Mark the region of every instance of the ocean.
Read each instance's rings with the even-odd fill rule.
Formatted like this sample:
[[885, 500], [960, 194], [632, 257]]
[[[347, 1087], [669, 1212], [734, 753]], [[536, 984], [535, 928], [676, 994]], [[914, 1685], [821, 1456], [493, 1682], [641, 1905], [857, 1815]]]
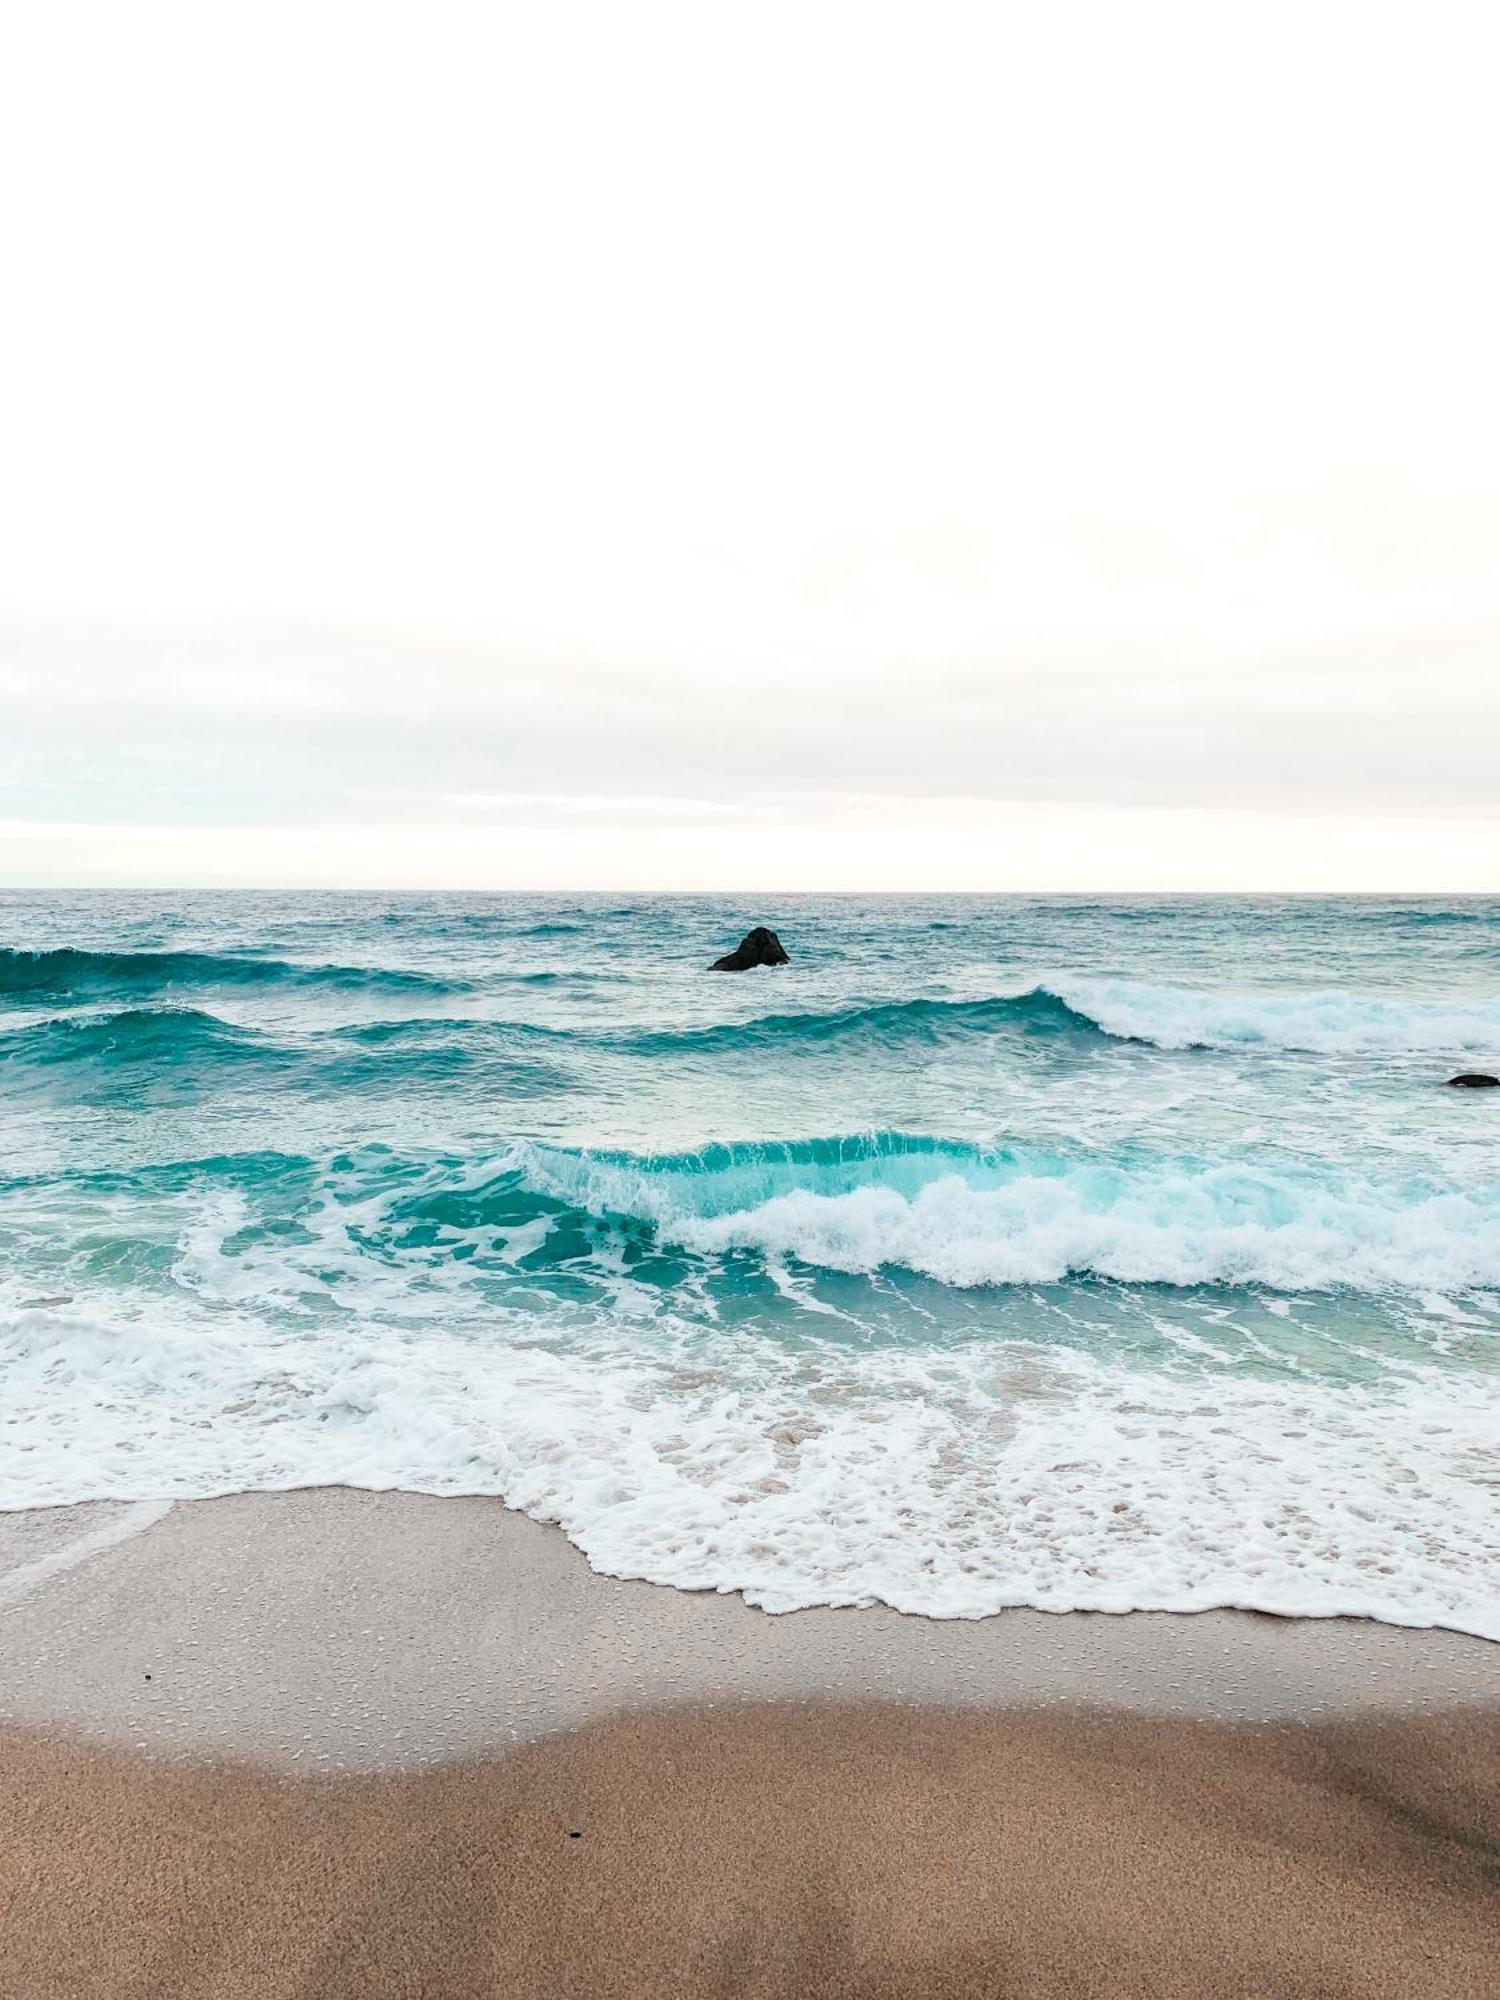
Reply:
[[[1449, 1074], [1500, 1064], [1500, 900], [8, 893], [0, 903], [0, 1507], [330, 1484], [497, 1496], [564, 1531], [603, 1572], [744, 1595], [770, 1610], [880, 1602], [931, 1617], [975, 1617], [1013, 1605], [1366, 1615], [1500, 1636], [1500, 1094], [1444, 1089]], [[793, 963], [733, 976], [705, 969], [757, 922], [776, 928]]]

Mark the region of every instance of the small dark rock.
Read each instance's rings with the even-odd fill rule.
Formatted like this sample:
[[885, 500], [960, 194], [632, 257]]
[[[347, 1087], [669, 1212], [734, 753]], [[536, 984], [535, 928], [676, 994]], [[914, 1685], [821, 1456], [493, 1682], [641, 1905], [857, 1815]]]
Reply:
[[1476, 1072], [1467, 1072], [1448, 1079], [1448, 1087], [1455, 1087], [1479, 1089], [1492, 1088], [1500, 1088], [1500, 1077], [1486, 1073]]
[[776, 966], [790, 963], [789, 956], [775, 933], [764, 927], [757, 927], [749, 931], [736, 949], [713, 963], [710, 969], [717, 971], [741, 971], [761, 966]]

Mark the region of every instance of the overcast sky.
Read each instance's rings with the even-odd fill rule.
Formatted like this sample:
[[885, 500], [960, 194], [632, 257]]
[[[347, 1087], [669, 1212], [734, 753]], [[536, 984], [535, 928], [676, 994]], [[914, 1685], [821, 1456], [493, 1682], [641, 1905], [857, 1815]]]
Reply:
[[1495, 254], [1500, 36], [1491, 5], [826, 4], [184, 5], [11, 7], [0, 45], [0, 882], [513, 887], [1500, 889], [1500, 303]]

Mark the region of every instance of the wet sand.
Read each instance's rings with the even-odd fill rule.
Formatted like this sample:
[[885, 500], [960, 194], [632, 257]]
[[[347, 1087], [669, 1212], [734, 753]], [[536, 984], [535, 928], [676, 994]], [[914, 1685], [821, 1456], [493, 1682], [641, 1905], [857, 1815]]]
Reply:
[[116, 1746], [224, 1757], [287, 1770], [375, 1771], [472, 1757], [607, 1716], [671, 1704], [859, 1700], [986, 1709], [1072, 1703], [1150, 1714], [1248, 1721], [1500, 1707], [1500, 1645], [1447, 1631], [1406, 1629], [1357, 1620], [1288, 1620], [1235, 1612], [1060, 1616], [1017, 1610], [979, 1621], [928, 1621], [877, 1608], [769, 1616], [732, 1597], [600, 1577], [562, 1535], [490, 1501], [323, 1489], [154, 1507], [95, 1506], [0, 1516], [0, 1723], [61, 1729]]
[[1049, 1617], [1024, 1611], [937, 1625], [875, 1609], [766, 1617], [738, 1600], [598, 1577], [560, 1535], [487, 1502], [329, 1490], [162, 1506], [98, 1506], [0, 1517], [0, 1992], [9, 2000], [284, 2000], [437, 2000], [623, 1995], [1098, 1996], [1492, 1996], [1500, 1957], [1500, 1647], [1447, 1632], [1246, 1615]]

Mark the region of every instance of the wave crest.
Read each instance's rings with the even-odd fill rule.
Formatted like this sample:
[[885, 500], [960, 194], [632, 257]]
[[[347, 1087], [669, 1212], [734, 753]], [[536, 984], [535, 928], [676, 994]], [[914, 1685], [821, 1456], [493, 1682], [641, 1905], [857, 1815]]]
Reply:
[[456, 1221], [446, 1198], [459, 1193], [465, 1223], [483, 1221], [493, 1200], [514, 1226], [518, 1191], [592, 1218], [646, 1227], [659, 1243], [709, 1259], [739, 1251], [848, 1274], [902, 1268], [956, 1288], [1053, 1284], [1078, 1276], [1179, 1287], [1219, 1284], [1313, 1290], [1453, 1292], [1500, 1287], [1500, 1188], [1463, 1191], [1415, 1181], [1398, 1185], [1330, 1176], [1284, 1163], [1228, 1164], [1129, 1153], [1106, 1157], [984, 1148], [920, 1136], [884, 1133], [856, 1137], [708, 1149], [700, 1153], [647, 1158], [521, 1145], [489, 1174], [449, 1188], [439, 1206]]
[[832, 1011], [774, 1014], [705, 1027], [634, 1034], [619, 1040], [644, 1053], [658, 1054], [764, 1045], [789, 1046], [862, 1039], [887, 1045], [1005, 1034], [1045, 1037], [1101, 1038], [1173, 1051], [1246, 1049], [1258, 1046], [1290, 1052], [1336, 1054], [1368, 1051], [1463, 1054], [1500, 1051], [1500, 1002], [1485, 1000], [1411, 1001], [1353, 992], [1239, 992], [1181, 987], [1118, 979], [1045, 982], [1012, 994], [953, 1000], [926, 997], [861, 1005]]
[[923, 998], [865, 1004], [835, 1010], [771, 1014], [701, 1027], [645, 1032], [618, 1038], [643, 1053], [654, 1054], [744, 1046], [811, 1044], [861, 1038], [887, 1043], [903, 1040], [937, 1042], [952, 1037], [1012, 1031], [1035, 1034], [1096, 1033], [1099, 1025], [1050, 988], [1038, 986], [1019, 993], [966, 1000]]
[[1165, 1050], [1232, 1049], [1258, 1045], [1295, 1052], [1330, 1053], [1372, 1051], [1454, 1053], [1500, 1050], [1500, 1002], [1478, 999], [1423, 1002], [1345, 991], [1292, 993], [1227, 991], [1158, 985], [1121, 979], [1069, 982], [1061, 989], [1071, 1009], [1110, 1037], [1148, 1043]]

